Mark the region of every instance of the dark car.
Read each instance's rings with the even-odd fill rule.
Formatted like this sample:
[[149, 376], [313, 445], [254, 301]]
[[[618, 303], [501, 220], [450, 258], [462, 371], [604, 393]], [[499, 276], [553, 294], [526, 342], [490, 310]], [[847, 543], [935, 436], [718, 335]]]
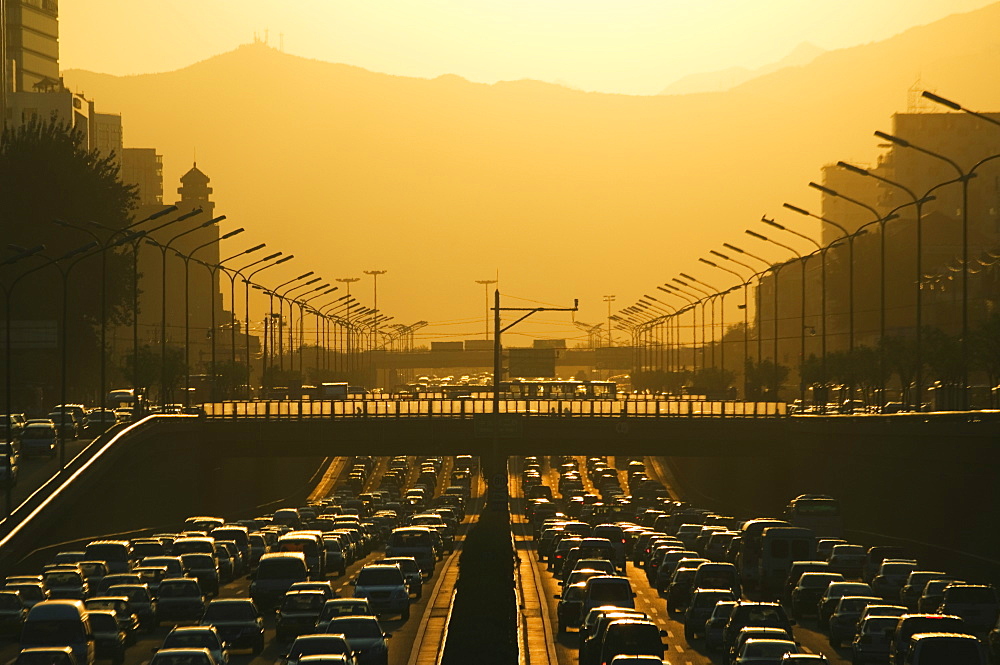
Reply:
[[903, 664], [911, 637], [919, 633], [935, 633], [939, 632], [954, 633], [966, 633], [965, 625], [960, 617], [951, 615], [933, 614], [906, 614], [899, 618], [893, 637], [893, 643], [891, 649], [892, 663]]
[[737, 635], [743, 628], [748, 626], [781, 628], [791, 634], [793, 622], [788, 618], [780, 604], [769, 602], [740, 602], [734, 609], [725, 628], [723, 639], [724, 643], [724, 649], [729, 649], [734, 643]]
[[1000, 617], [1000, 600], [997, 595], [996, 589], [991, 585], [957, 584], [951, 584], [944, 589], [944, 596], [937, 611], [944, 614], [956, 615], [962, 618], [966, 627], [966, 632], [978, 635], [985, 635], [990, 629], [994, 627]]
[[343, 635], [323, 634], [310, 634], [297, 637], [290, 645], [284, 659], [284, 665], [297, 665], [303, 657], [318, 655], [346, 656], [348, 665], [356, 665], [352, 650]]
[[190, 621], [197, 622], [201, 619], [205, 609], [205, 598], [198, 581], [193, 578], [167, 578], [161, 582], [158, 593], [158, 616], [160, 621]]
[[713, 612], [717, 603], [724, 601], [737, 601], [738, 597], [729, 589], [709, 589], [699, 588], [693, 592], [684, 614], [684, 630], [686, 640], [690, 643], [697, 637], [704, 634], [706, 623]]
[[388, 665], [388, 640], [392, 634], [384, 632], [376, 616], [350, 616], [348, 617], [338, 617], [331, 620], [328, 626], [327, 633], [344, 635], [353, 651], [358, 665]]
[[563, 634], [569, 626], [579, 628], [582, 618], [583, 603], [586, 592], [586, 582], [578, 582], [563, 588], [562, 593], [557, 595], [558, 601], [557, 610], [558, 632]]
[[209, 602], [199, 624], [214, 626], [230, 648], [237, 649], [250, 648], [255, 656], [264, 649], [264, 635], [263, 620], [257, 608], [251, 599], [216, 599]]
[[29, 609], [25, 603], [19, 591], [13, 590], [4, 590], [0, 592], [0, 634], [16, 635], [20, 633], [21, 627]]
[[692, 594], [694, 580], [697, 572], [697, 568], [689, 568], [685, 567], [676, 569], [666, 592], [666, 606], [670, 615], [677, 615], [683, 613], [686, 609]]
[[140, 625], [150, 632], [159, 625], [158, 614], [158, 604], [146, 584], [131, 584], [129, 585], [115, 585], [109, 588], [109, 595], [128, 597], [130, 607], [139, 619]]
[[832, 647], [839, 648], [843, 642], [853, 642], [856, 632], [858, 621], [866, 606], [872, 604], [879, 603], [883, 600], [876, 596], [843, 596], [839, 600], [829, 620], [829, 640]]
[[651, 621], [638, 619], [618, 619], [610, 623], [605, 630], [597, 662], [601, 665], [609, 665], [616, 656], [623, 655], [647, 655], [654, 656], [662, 660], [664, 653], [664, 646], [662, 639], [667, 633]]
[[281, 641], [288, 641], [299, 635], [312, 632], [316, 624], [322, 609], [327, 599], [321, 591], [293, 591], [289, 590], [283, 597], [278, 609], [276, 617], [276, 638]]
[[725, 628], [732, 613], [739, 601], [723, 601], [716, 604], [705, 623], [704, 629], [705, 647], [708, 652], [713, 652], [722, 650], [724, 641], [723, 639]]
[[128, 641], [128, 637], [119, 624], [114, 613], [109, 611], [101, 611], [96, 610], [87, 612], [95, 642], [95, 658], [100, 659], [110, 659], [114, 665], [121, 665], [124, 661]]
[[852, 657], [853, 665], [864, 665], [868, 663], [887, 663], [891, 652], [892, 640], [899, 618], [888, 616], [881, 616], [875, 615], [863, 619], [857, 628], [856, 635], [852, 643]]

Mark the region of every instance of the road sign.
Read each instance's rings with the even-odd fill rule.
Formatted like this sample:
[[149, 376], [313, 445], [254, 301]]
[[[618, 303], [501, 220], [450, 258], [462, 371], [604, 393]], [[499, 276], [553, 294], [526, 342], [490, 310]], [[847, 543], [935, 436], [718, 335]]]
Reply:
[[523, 437], [523, 416], [515, 414], [474, 414], [474, 433], [477, 438], [494, 438], [514, 439]]

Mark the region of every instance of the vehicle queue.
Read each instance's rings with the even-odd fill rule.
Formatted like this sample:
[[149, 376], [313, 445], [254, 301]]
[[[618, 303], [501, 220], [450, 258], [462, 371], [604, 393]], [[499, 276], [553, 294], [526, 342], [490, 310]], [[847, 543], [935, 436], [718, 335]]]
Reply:
[[[394, 615], [404, 622], [410, 617], [410, 603], [421, 597], [423, 584], [434, 574], [436, 565], [453, 546], [456, 530], [468, 506], [475, 469], [470, 456], [459, 456], [445, 469], [445, 459], [400, 457], [384, 460], [376, 481], [376, 458], [354, 457], [329, 497], [298, 507], [288, 507], [251, 519], [230, 521], [216, 516], [191, 516], [174, 531], [129, 539], [97, 539], [78, 550], [59, 551], [43, 569], [32, 574], [7, 576], [0, 591], [0, 630], [18, 643], [16, 665], [91, 665], [102, 659], [117, 665], [150, 659], [130, 654], [140, 638], [161, 634], [161, 625], [170, 628], [151, 658], [151, 665], [227, 665], [231, 652], [246, 649], [255, 657], [265, 649], [270, 628], [283, 662], [320, 665], [388, 665], [390, 635], [380, 623]], [[357, 572], [349, 582], [349, 597], [342, 597], [334, 581], [356, 564]], [[235, 586], [235, 594], [220, 593]]]
[[[681, 624], [687, 649], [675, 648], [686, 662], [697, 656], [728, 665], [839, 662], [903, 665], [962, 664], [985, 665], [989, 658], [1000, 659], [1000, 601], [994, 586], [967, 582], [946, 571], [927, 569], [901, 547], [847, 543], [836, 499], [822, 495], [803, 495], [792, 500], [781, 516], [737, 519], [679, 501], [647, 474], [642, 458], [615, 458], [622, 468], [613, 468], [605, 457], [554, 456], [547, 459], [528, 457], [522, 459], [521, 478], [526, 514], [533, 527], [538, 556], [560, 585], [556, 618], [558, 641], [576, 646], [580, 665], [637, 665], [636, 658], [658, 662], [672, 655], [665, 652], [663, 641], [670, 624], [636, 608], [634, 583], [640, 579], [663, 601], [667, 616]], [[795, 625], [814, 627], [826, 636], [824, 647], [807, 649], [796, 634]], [[628, 565], [637, 575], [624, 576]]]

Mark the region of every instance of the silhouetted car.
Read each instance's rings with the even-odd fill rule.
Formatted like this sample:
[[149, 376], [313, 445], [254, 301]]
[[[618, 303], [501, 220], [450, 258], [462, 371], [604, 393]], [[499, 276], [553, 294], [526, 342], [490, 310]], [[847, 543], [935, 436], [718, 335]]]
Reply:
[[229, 660], [228, 649], [217, 630], [212, 626], [176, 626], [167, 635], [162, 644], [162, 649], [166, 650], [173, 649], [207, 649], [216, 665], [226, 665]]
[[385, 632], [375, 616], [350, 616], [333, 618], [326, 632], [330, 634], [342, 634], [347, 640], [359, 665], [388, 665], [388, 640], [392, 635]]
[[53, 457], [56, 453], [60, 439], [60, 435], [55, 425], [35, 423], [26, 426], [21, 434], [21, 453], [26, 456], [46, 456]]
[[209, 602], [199, 624], [214, 626], [227, 645], [233, 649], [250, 648], [255, 656], [264, 649], [264, 636], [263, 619], [253, 602], [248, 599], [230, 599], [216, 599]]
[[126, 585], [114, 585], [109, 588], [108, 594], [114, 596], [124, 596], [128, 598], [129, 606], [139, 619], [140, 625], [148, 631], [152, 631], [159, 625], [158, 614], [158, 604], [146, 584], [128, 584]]
[[978, 635], [984, 635], [995, 626], [1000, 616], [1000, 600], [997, 595], [996, 589], [991, 585], [957, 584], [948, 585], [944, 590], [944, 594], [941, 604], [936, 610], [940, 613], [959, 616], [965, 622], [966, 632]]
[[871, 583], [874, 593], [890, 601], [900, 601], [900, 591], [905, 584], [910, 572], [916, 569], [918, 564], [916, 560], [908, 559], [885, 559], [881, 563], [877, 572]]
[[6, 589], [0, 592], [0, 634], [11, 635], [20, 633], [21, 627], [29, 609], [25, 604], [19, 591]]
[[96, 610], [87, 612], [95, 642], [95, 658], [100, 659], [109, 659], [115, 665], [121, 665], [124, 661], [128, 641], [128, 637], [119, 624], [114, 613], [110, 611], [103, 611]]
[[807, 572], [802, 574], [796, 586], [792, 589], [791, 596], [792, 614], [796, 619], [816, 613], [819, 601], [830, 584], [844, 581], [844, 577], [840, 573], [824, 572]]
[[162, 621], [200, 621], [206, 607], [205, 598], [198, 581], [193, 578], [166, 578], [160, 584], [157, 600], [158, 604], [158, 618]]
[[865, 608], [869, 604], [880, 602], [882, 599], [876, 596], [843, 596], [839, 600], [829, 619], [829, 639], [831, 646], [839, 649], [843, 642], [853, 642], [859, 619]]
[[346, 660], [348, 665], [357, 665], [353, 652], [345, 638], [341, 635], [325, 634], [310, 634], [297, 637], [291, 644], [284, 658], [283, 665], [298, 665], [300, 659], [309, 656], [327, 655], [334, 656], [343, 656]]
[[907, 614], [899, 618], [896, 629], [893, 635], [893, 643], [891, 647], [891, 657], [894, 664], [902, 664], [906, 655], [911, 636], [921, 633], [935, 633], [939, 632], [952, 633], [966, 633], [965, 626], [961, 618], [953, 615], [929, 614]]
[[312, 632], [318, 620], [323, 606], [327, 599], [321, 591], [295, 591], [289, 590], [283, 597], [278, 609], [276, 617], [276, 636], [279, 641], [288, 641], [299, 635]]
[[690, 643], [697, 637], [704, 634], [706, 629], [706, 624], [719, 602], [726, 601], [737, 601], [738, 597], [729, 589], [698, 588], [692, 593], [684, 614], [684, 631], [686, 640]]
[[332, 619], [341, 616], [364, 616], [375, 615], [367, 599], [349, 598], [339, 598], [326, 601], [317, 620], [315, 632], [320, 633], [326, 632], [326, 629]]
[[157, 651], [149, 662], [149, 665], [217, 665], [209, 650], [203, 648], [199, 649], [193, 648], [179, 648], [177, 649], [161, 649]]
[[856, 635], [852, 643], [852, 657], [853, 665], [864, 665], [868, 663], [888, 663], [892, 642], [892, 636], [898, 623], [898, 617], [884, 616], [871, 616], [862, 620], [857, 628]]
[[704, 626], [705, 647], [708, 652], [713, 652], [722, 650], [724, 642], [724, 632], [730, 616], [738, 603], [734, 601], [732, 602], [719, 602], [715, 605]]
[[975, 636], [967, 634], [943, 633], [921, 633], [912, 635], [908, 645], [905, 660], [901, 661], [907, 665], [935, 665], [940, 664], [987, 665], [987, 653], [983, 644]]
[[771, 663], [777, 663], [786, 654], [794, 654], [799, 652], [799, 647], [794, 641], [786, 639], [751, 639], [745, 642], [733, 661], [734, 665], [767, 665]]
[[827, 587], [817, 604], [817, 621], [821, 628], [827, 629], [829, 625], [829, 620], [840, 599], [845, 596], [874, 596], [869, 585], [861, 582], [832, 582]]

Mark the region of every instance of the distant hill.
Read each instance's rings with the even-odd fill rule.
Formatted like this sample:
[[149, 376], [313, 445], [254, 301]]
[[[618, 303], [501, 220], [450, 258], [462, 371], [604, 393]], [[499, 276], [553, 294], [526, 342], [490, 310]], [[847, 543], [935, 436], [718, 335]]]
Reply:
[[[99, 111], [123, 113], [126, 146], [157, 147], [164, 155], [165, 191], [170, 195], [197, 150], [198, 166], [211, 177], [219, 212], [248, 231], [233, 251], [258, 240], [297, 256], [296, 265], [332, 279], [375, 268], [391, 271], [379, 280], [379, 306], [402, 322], [482, 317], [483, 293], [474, 281], [500, 273], [504, 293], [559, 305], [581, 298], [581, 321], [603, 320], [601, 295], [615, 293], [623, 306], [681, 270], [697, 270], [696, 258], [725, 241], [742, 242], [745, 226], [767, 212], [781, 219], [784, 200], [817, 208], [816, 193], [805, 186], [824, 164], [843, 159], [871, 163], [878, 154], [873, 129], [891, 129], [891, 115], [907, 109], [907, 91], [919, 78], [928, 87], [983, 111], [999, 110], [1000, 3], [908, 31], [883, 42], [823, 53], [804, 66], [780, 68], [723, 92], [664, 96], [630, 96], [582, 92], [532, 80], [483, 85], [449, 75], [430, 80], [375, 73], [355, 67], [300, 58], [260, 45], [246, 46], [174, 72], [124, 77], [65, 71], [67, 84], [96, 100]], [[371, 282], [354, 285], [366, 300]], [[718, 273], [711, 283], [724, 284], [727, 277]], [[780, 256], [763, 246], [761, 255]]]
[[827, 51], [807, 42], [799, 45], [783, 58], [778, 61], [753, 70], [742, 67], [733, 67], [718, 71], [690, 74], [672, 83], [658, 94], [664, 95], [674, 95], [724, 91], [751, 79], [787, 67], [804, 66]]

